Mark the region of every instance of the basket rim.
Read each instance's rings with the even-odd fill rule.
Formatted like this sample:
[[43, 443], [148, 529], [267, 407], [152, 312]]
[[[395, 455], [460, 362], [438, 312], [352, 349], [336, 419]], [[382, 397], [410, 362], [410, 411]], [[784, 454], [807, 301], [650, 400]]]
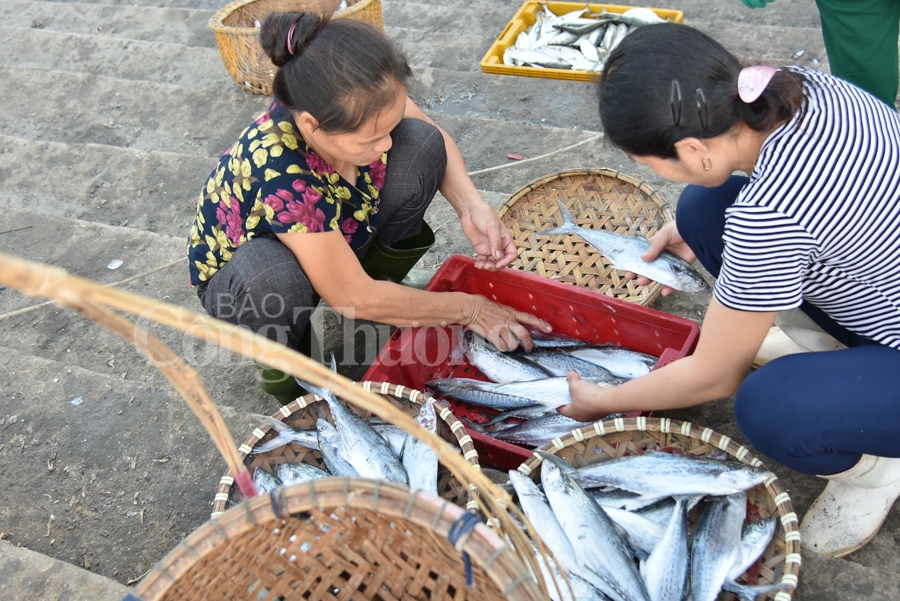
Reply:
[[[449, 427], [463, 453], [464, 458], [477, 470], [481, 470], [478, 454], [471, 436], [467, 433], [463, 424], [453, 414], [443, 401], [434, 400], [435, 409], [437, 414]], [[364, 381], [357, 383], [366, 391], [387, 396], [392, 396], [408, 400], [412, 403], [419, 405], [430, 397], [425, 393], [414, 388], [384, 382]], [[219, 481], [213, 503], [212, 518], [220, 517], [226, 511], [225, 504], [230, 496], [230, 491], [234, 481], [234, 472], [228, 467]], [[321, 401], [321, 398], [313, 394], [307, 394], [282, 407], [269, 416], [283, 422], [313, 403]], [[251, 454], [253, 449], [272, 428], [258, 424], [246, 441], [239, 446], [238, 451], [243, 461]], [[472, 495], [477, 494], [473, 489], [466, 504], [466, 510], [477, 510], [478, 506]]]
[[[515, 203], [528, 193], [534, 191], [553, 180], [580, 175], [584, 176], [599, 175], [613, 177], [631, 185], [645, 194], [659, 206], [661, 210], [671, 214], [672, 210], [669, 202], [664, 199], [660, 193], [645, 182], [629, 174], [606, 167], [593, 168], [585, 167], [558, 171], [544, 175], [526, 184], [516, 191], [510, 197], [498, 210], [498, 216], [502, 218], [512, 207]], [[674, 220], [674, 213], [670, 216]]]
[[[239, 9], [247, 5], [259, 2], [261, 0], [236, 0], [218, 10], [210, 19], [208, 26], [216, 33], [226, 33], [234, 35], [258, 35], [261, 27], [232, 27], [224, 25], [224, 20], [234, 12]], [[380, 3], [380, 0], [359, 0], [343, 10], [336, 12], [332, 17], [344, 17], [364, 10], [375, 3]]]
[[[246, 500], [217, 517], [212, 517], [186, 537], [144, 576], [134, 589], [135, 599], [145, 601], [145, 594], [153, 593], [152, 599], [159, 599], [184, 575], [220, 546], [253, 529], [270, 522], [283, 520], [310, 509], [322, 510], [343, 507], [372, 511], [378, 514], [405, 519], [446, 539], [453, 525], [468, 512], [447, 500], [420, 490], [412, 490], [394, 483], [361, 478], [333, 477], [279, 488], [276, 492]], [[462, 537], [455, 546], [459, 551], [468, 553], [507, 597], [525, 599], [540, 599], [536, 586], [510, 547], [483, 521], [475, 526], [470, 535]], [[399, 511], [397, 501], [406, 499], [405, 510]]]
[[[626, 432], [636, 432], [645, 431], [678, 434], [701, 441], [725, 452], [742, 463], [769, 470], [761, 460], [751, 454], [748, 448], [727, 436], [716, 432], [710, 428], [696, 425], [691, 422], [664, 418], [640, 417], [596, 421], [590, 425], [575, 429], [565, 436], [559, 437], [536, 450], [529, 459], [519, 466], [518, 471], [530, 478], [543, 459], [537, 450], [545, 451], [553, 454], [591, 438]], [[798, 577], [801, 564], [801, 539], [799, 529], [799, 520], [788, 493], [773, 471], [772, 476], [763, 483], [774, 505], [785, 535], [784, 541], [786, 553], [781, 581], [792, 586], [790, 592], [782, 591], [776, 594], [775, 601], [790, 601], [798, 583]]]

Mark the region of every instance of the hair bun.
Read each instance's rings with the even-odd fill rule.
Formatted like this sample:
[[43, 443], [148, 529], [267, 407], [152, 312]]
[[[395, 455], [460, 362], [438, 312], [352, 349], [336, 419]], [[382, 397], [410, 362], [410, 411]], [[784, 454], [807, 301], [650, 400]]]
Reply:
[[285, 12], [268, 14], [261, 26], [259, 35], [262, 48], [276, 67], [281, 67], [295, 55], [300, 54], [304, 48], [324, 23], [324, 19], [316, 13]]

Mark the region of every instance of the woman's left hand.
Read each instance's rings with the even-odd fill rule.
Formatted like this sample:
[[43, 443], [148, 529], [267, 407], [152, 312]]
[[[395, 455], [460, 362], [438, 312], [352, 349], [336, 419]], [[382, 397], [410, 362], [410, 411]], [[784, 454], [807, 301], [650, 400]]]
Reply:
[[506, 227], [500, 220], [496, 212], [480, 198], [478, 202], [470, 203], [460, 214], [460, 222], [464, 232], [472, 244], [476, 254], [476, 268], [491, 271], [497, 271], [513, 262], [517, 256], [516, 247]]

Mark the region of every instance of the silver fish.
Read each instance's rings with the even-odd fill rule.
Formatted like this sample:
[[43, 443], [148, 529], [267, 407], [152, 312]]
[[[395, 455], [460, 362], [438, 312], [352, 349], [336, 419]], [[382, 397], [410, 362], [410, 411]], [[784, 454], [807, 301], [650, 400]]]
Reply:
[[637, 27], [665, 22], [666, 20], [660, 17], [650, 9], [644, 8], [633, 8], [620, 15], [609, 15], [620, 22], [633, 27]]
[[687, 515], [687, 506], [684, 497], [679, 497], [674, 509], [657, 545], [653, 550], [646, 562], [641, 564], [641, 573], [652, 601], [683, 601], [689, 574], [689, 541]]
[[735, 461], [723, 461], [650, 451], [642, 455], [633, 455], [596, 463], [580, 468], [573, 468], [571, 474], [583, 486], [611, 486], [648, 495], [727, 495], [744, 491], [765, 482], [772, 474], [763, 468], [745, 465]]
[[554, 412], [545, 416], [518, 424], [491, 435], [500, 440], [535, 446], [542, 446], [554, 439], [565, 435], [575, 429], [590, 425], [592, 422], [580, 422]]
[[[594, 489], [588, 490], [588, 494], [603, 507], [611, 507], [621, 509], [628, 511], [637, 511], [651, 506], [662, 505], [661, 500], [670, 498], [667, 496], [651, 495], [647, 496], [636, 493], [615, 488], [606, 490], [604, 489]], [[675, 506], [673, 501], [666, 511], [665, 519], [661, 522], [654, 520], [663, 525], [667, 522], [673, 506]], [[648, 519], [652, 519], [651, 515], [641, 514]]]
[[402, 460], [402, 450], [406, 439], [407, 433], [401, 428], [392, 424], [376, 423], [370, 423], [373, 429], [388, 442], [393, 452], [398, 458]]
[[319, 448], [328, 471], [334, 476], [349, 477], [358, 476], [357, 471], [343, 457], [340, 452], [340, 436], [335, 427], [327, 421], [323, 419], [317, 419], [317, 427]]
[[615, 346], [607, 346], [605, 347], [590, 347], [578, 349], [565, 349], [568, 354], [596, 365], [606, 370], [615, 377], [626, 379], [631, 379], [645, 375], [658, 363], [658, 358], [651, 355]]
[[561, 31], [549, 41], [548, 40], [547, 46], [566, 46], [575, 42], [580, 38], [579, 34], [566, 31]]
[[579, 566], [597, 576], [597, 587], [616, 601], [650, 601], [646, 589], [626, 544], [616, 527], [602, 508], [593, 501], [575, 481], [550, 461], [544, 461], [542, 468], [542, 480], [546, 496], [563, 530], [573, 546]]
[[536, 330], [529, 330], [534, 349], [551, 349], [574, 348], [583, 348], [587, 343], [582, 340], [563, 335], [555, 334], [549, 334]]
[[520, 504], [524, 513], [540, 537], [563, 569], [569, 572], [579, 572], [579, 567], [573, 546], [560, 524], [545, 495], [531, 479], [516, 470], [509, 470], [509, 476], [510, 482], [516, 493]]
[[582, 53], [588, 61], [599, 62], [600, 60], [600, 56], [597, 50], [597, 46], [586, 39], [581, 41], [577, 44]]
[[691, 589], [693, 601], [715, 601], [730, 570], [740, 559], [740, 539], [746, 512], [747, 493], [740, 493], [725, 497], [709, 499], [695, 531], [691, 551]]
[[554, 26], [558, 29], [581, 36], [592, 32], [603, 26], [605, 22], [600, 20], [594, 19], [579, 18], [560, 23]]
[[264, 494], [273, 491], [283, 484], [272, 474], [256, 466], [253, 473], [253, 483], [255, 487], [260, 494]]
[[607, 24], [603, 22], [600, 27], [590, 33], [588, 39], [596, 48], [600, 43], [606, 30]]
[[[441, 394], [480, 406], [503, 410], [526, 407], [535, 404], [542, 404], [550, 410], [571, 403], [568, 380], [564, 377], [548, 377], [543, 379], [523, 382], [493, 383], [461, 378], [452, 378], [430, 381], [426, 385]], [[588, 381], [594, 381], [589, 378], [583, 378]]]
[[557, 413], [541, 404], [534, 404], [518, 409], [512, 409], [499, 414], [482, 424], [484, 426], [489, 426], [504, 422], [511, 418], [530, 419], [535, 419], [551, 413]]
[[[341, 454], [362, 477], [390, 481], [408, 486], [408, 477], [402, 465], [387, 442], [364, 421], [338, 400], [330, 390], [297, 380], [303, 387], [323, 399], [328, 403], [337, 429], [341, 438]], [[336, 363], [333, 353], [331, 359], [332, 370], [336, 372]]]
[[294, 443], [309, 449], [318, 449], [315, 430], [295, 430], [276, 418], [259, 414], [251, 413], [249, 415], [253, 420], [262, 425], [274, 429], [278, 434], [276, 437], [264, 443], [256, 445], [251, 452], [254, 454], [259, 454], [267, 452], [290, 443]]
[[286, 463], [277, 465], [276, 470], [277, 476], [284, 486], [288, 486], [323, 478], [330, 477], [329, 473], [314, 466], [303, 463]]
[[740, 601], [755, 601], [759, 595], [765, 594], [769, 595], [774, 592], [791, 588], [792, 585], [787, 583], [776, 583], [765, 585], [750, 585], [740, 584], [728, 578], [726, 578], [723, 584], [722, 589], [726, 591], [735, 593], [739, 597]]
[[571, 69], [571, 63], [554, 56], [549, 55], [539, 50], [547, 46], [542, 46], [542, 40], [539, 40], [532, 49], [528, 49], [512, 47], [506, 49], [504, 55], [510, 59], [534, 65], [542, 66], [546, 68]]
[[616, 48], [628, 32], [629, 28], [627, 24], [623, 23], [619, 23], [610, 43], [609, 50], [611, 52]]
[[617, 30], [617, 26], [611, 22], [607, 27], [605, 31], [602, 39], [599, 45], [601, 47], [608, 51], [610, 50], [610, 46], [613, 38]]
[[[402, 451], [403, 465], [409, 477], [409, 487], [414, 490], [419, 489], [434, 495], [438, 495], [437, 486], [438, 456], [436, 452], [425, 442], [407, 433], [406, 440]], [[437, 418], [432, 399], [426, 399], [416, 417], [417, 423], [431, 433], [436, 435], [437, 429]]]
[[535, 380], [545, 378], [551, 374], [545, 369], [530, 362], [522, 361], [518, 355], [500, 352], [488, 341], [470, 330], [465, 330], [460, 335], [460, 346], [464, 351], [467, 360], [493, 382], [505, 382]]
[[515, 42], [514, 46], [518, 48], [530, 49], [531, 43], [527, 33], [523, 31], [519, 33]]
[[[669, 497], [634, 511], [640, 515], [655, 522], [664, 526], [668, 524], [675, 506], [675, 500]], [[689, 513], [706, 495], [694, 495], [685, 497], [685, 505]]]
[[636, 513], [611, 507], [603, 507], [607, 514], [619, 527], [626, 541], [636, 556], [642, 559], [647, 559], [662, 537], [664, 527]]
[[740, 560], [728, 573], [729, 578], [736, 579], [746, 572], [757, 560], [763, 553], [773, 538], [777, 527], [777, 519], [774, 515], [766, 519], [745, 526], [742, 535], [740, 547]]
[[584, 378], [590, 377], [594, 382], [603, 382], [613, 385], [623, 384], [624, 379], [612, 375], [608, 370], [597, 364], [583, 359], [567, 352], [546, 350], [539, 350], [528, 353], [515, 351], [512, 355], [524, 361], [536, 365], [546, 371], [550, 376], [566, 377], [570, 371], [574, 371]]
[[625, 236], [603, 230], [595, 230], [579, 227], [566, 207], [561, 201], [557, 200], [564, 225], [541, 232], [537, 235], [548, 236], [570, 234], [576, 235], [586, 241], [609, 260], [615, 269], [634, 272], [676, 289], [692, 293], [706, 293], [711, 291], [710, 287], [688, 263], [679, 257], [665, 251], [652, 261], [645, 261], [640, 258], [650, 247], [650, 242], [643, 237]]
[[[561, 571], [554, 565], [551, 572], [542, 556], [538, 552], [536, 547], [532, 545], [533, 551], [543, 575], [551, 601], [609, 601], [609, 598], [586, 580], [575, 573], [567, 573], [568, 581], [571, 586], [571, 592], [566, 584], [566, 580]], [[555, 576], [555, 580], [559, 587], [554, 586], [551, 574]]]

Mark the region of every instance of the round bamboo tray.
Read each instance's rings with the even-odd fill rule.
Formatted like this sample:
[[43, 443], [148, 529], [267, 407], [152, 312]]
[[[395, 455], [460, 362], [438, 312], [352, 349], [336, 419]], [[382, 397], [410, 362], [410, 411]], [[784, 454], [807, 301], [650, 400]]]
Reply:
[[639, 286], [632, 280], [626, 280], [623, 272], [612, 269], [608, 260], [579, 237], [571, 235], [547, 237], [535, 235], [541, 231], [561, 225], [563, 220], [558, 215], [557, 199], [569, 208], [579, 226], [591, 229], [603, 229], [621, 234], [651, 237], [665, 223], [674, 219], [674, 212], [660, 194], [631, 176], [607, 168], [566, 170], [539, 178], [515, 192], [499, 211], [499, 216], [509, 230], [516, 244], [518, 257], [510, 266], [552, 279], [576, 285], [640, 305], [649, 305], [661, 295], [662, 285], [654, 282], [647, 286]]
[[[254, 447], [275, 437], [276, 433], [268, 427], [258, 427], [238, 450], [250, 474], [258, 467], [274, 474], [276, 465], [292, 462], [302, 462], [326, 469], [320, 452], [294, 444], [288, 444], [268, 452], [257, 454], [251, 454]], [[311, 394], [293, 401], [271, 416], [295, 429], [315, 429], [317, 417], [316, 407], [324, 408], [328, 420], [334, 423], [326, 404]], [[442, 403], [436, 403], [435, 408], [438, 419], [438, 436], [460, 447], [465, 458], [475, 469], [480, 469], [478, 455], [471, 438], [465, 431], [464, 427]], [[424, 393], [407, 387], [384, 383], [363, 382], [362, 386], [365, 390], [376, 393], [414, 417], [425, 398]], [[477, 502], [471, 498], [469, 490], [442, 464], [438, 464], [438, 496], [472, 511], [478, 511]], [[230, 501], [236, 504], [245, 499], [234, 483], [234, 473], [228, 468], [221, 480], [214, 498], [212, 517], [217, 517], [225, 511]], [[365, 419], [372, 417], [371, 413], [348, 404], [351, 409]]]
[[[449, 501], [390, 483], [354, 478], [330, 478], [284, 488], [246, 501], [199, 527], [145, 576], [130, 597], [142, 601], [194, 601], [203, 590], [203, 599], [361, 600], [368, 599], [402, 599], [460, 601], [466, 599], [532, 601], [542, 600], [540, 589], [511, 549], [491, 530], [480, 522], [453, 544], [453, 531], [474, 517]], [[467, 553], [472, 565], [472, 586], [468, 589], [462, 552]]]
[[[652, 450], [697, 456], [705, 454], [725, 452], [732, 458], [746, 464], [764, 468], [763, 463], [749, 453], [747, 448], [708, 428], [665, 418], [636, 417], [603, 421], [577, 430], [544, 446], [543, 450], [554, 454], [575, 467]], [[761, 557], [738, 581], [753, 584], [768, 584], [777, 581], [791, 585], [791, 589], [760, 598], [789, 601], [797, 585], [801, 561], [799, 524], [790, 497], [774, 474], [763, 484], [748, 491], [747, 524], [778, 514], [780, 523], [772, 542]], [[536, 453], [517, 469], [524, 474], [537, 478], [542, 457]], [[719, 599], [737, 599], [726, 592]]]
[[[263, 51], [259, 41], [259, 25], [269, 13], [292, 11], [330, 13], [338, 3], [331, 0], [238, 0], [221, 9], [210, 19], [209, 26], [213, 30], [222, 59], [228, 72], [240, 88], [254, 94], [271, 95], [274, 76], [277, 69]], [[359, 20], [383, 29], [383, 20], [380, 0], [348, 1], [348, 8], [334, 14], [333, 18], [344, 17]]]

